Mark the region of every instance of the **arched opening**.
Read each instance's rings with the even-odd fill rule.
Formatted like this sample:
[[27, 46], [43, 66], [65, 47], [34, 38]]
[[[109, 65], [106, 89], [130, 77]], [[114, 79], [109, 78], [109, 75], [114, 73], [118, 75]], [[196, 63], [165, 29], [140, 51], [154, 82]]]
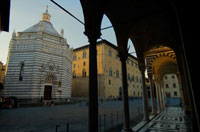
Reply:
[[[157, 100], [158, 104], [157, 109], [160, 110], [166, 107], [173, 106], [179, 106], [184, 99], [183, 98], [183, 94], [180, 87], [180, 79], [178, 66], [176, 58], [176, 54], [173, 49], [170, 48], [165, 46], [159, 46], [155, 47], [146, 52], [145, 56], [147, 71], [148, 77], [151, 78], [156, 85], [155, 90], [155, 97]], [[173, 101], [177, 103], [171, 103], [174, 102], [170, 100], [175, 100]]]
[[44, 82], [44, 93], [43, 97], [45, 97], [42, 99], [47, 100], [52, 100], [52, 96], [53, 92], [52, 94], [53, 89], [53, 85], [58, 83], [56, 83], [57, 81], [56, 76], [52, 73], [48, 73], [45, 75]]

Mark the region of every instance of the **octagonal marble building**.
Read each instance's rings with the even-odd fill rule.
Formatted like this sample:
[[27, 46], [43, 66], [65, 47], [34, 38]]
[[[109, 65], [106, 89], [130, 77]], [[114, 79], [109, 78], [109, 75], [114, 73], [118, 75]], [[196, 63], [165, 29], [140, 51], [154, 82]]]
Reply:
[[6, 77], [5, 75], [3, 95], [5, 97], [9, 97], [13, 96], [18, 98], [18, 99], [31, 101], [36, 102], [43, 100], [51, 100], [58, 101], [65, 100], [71, 97], [72, 69], [72, 52], [69, 47], [64, 37], [64, 30], [62, 29], [60, 34], [57, 32], [50, 21], [51, 16], [48, 12], [48, 7], [42, 15], [42, 20], [36, 24], [27, 29], [22, 32], [18, 32], [16, 36], [15, 31], [13, 32], [9, 47], [7, 62]]

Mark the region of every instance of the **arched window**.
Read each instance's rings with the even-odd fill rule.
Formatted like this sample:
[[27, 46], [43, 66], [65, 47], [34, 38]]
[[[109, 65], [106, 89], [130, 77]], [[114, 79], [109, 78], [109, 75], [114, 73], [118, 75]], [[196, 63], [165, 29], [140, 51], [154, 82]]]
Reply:
[[82, 71], [82, 77], [86, 77], [86, 72], [84, 68]]
[[20, 65], [20, 70], [19, 77], [19, 81], [22, 81], [23, 80], [24, 68], [24, 62], [21, 62]]

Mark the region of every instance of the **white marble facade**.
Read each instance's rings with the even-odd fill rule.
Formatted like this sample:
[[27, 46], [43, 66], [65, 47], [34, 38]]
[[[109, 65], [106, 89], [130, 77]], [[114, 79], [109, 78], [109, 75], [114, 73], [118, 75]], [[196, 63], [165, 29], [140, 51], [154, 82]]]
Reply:
[[48, 100], [64, 100], [71, 97], [72, 67], [72, 51], [70, 50], [65, 38], [63, 38], [64, 30], [61, 30], [61, 34], [58, 33], [50, 22], [50, 15], [47, 8], [45, 13], [42, 14], [42, 20], [38, 23], [27, 29], [22, 32], [17, 33], [13, 32], [12, 38], [10, 44], [7, 62], [7, 71], [6, 76], [4, 81], [4, 85], [3, 96], [8, 97], [14, 96], [20, 99], [31, 100], [36, 100], [38, 101], [42, 98]]

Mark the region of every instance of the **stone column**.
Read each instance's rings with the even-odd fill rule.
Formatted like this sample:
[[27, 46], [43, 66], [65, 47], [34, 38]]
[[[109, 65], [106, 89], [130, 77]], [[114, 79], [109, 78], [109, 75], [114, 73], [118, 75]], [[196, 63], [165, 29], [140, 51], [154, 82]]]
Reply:
[[98, 92], [97, 75], [97, 65], [96, 48], [96, 44], [98, 36], [97, 34], [95, 37], [95, 33], [91, 32], [85, 32], [85, 33], [87, 36], [90, 44], [89, 49], [89, 91], [88, 104], [88, 108], [89, 124], [88, 122], [89, 128], [89, 132], [98, 132]]
[[149, 121], [149, 117], [148, 102], [148, 98], [146, 86], [145, 81], [145, 64], [143, 63], [139, 63], [139, 68], [141, 72], [142, 76], [142, 82], [143, 88], [142, 86], [143, 90], [143, 93], [142, 91], [143, 97], [143, 108], [144, 116], [143, 120], [145, 121]]
[[162, 111], [164, 107], [163, 104], [163, 97], [161, 87], [161, 82], [159, 80], [158, 85], [158, 86], [160, 97], [160, 107], [161, 109], [160, 110]]
[[151, 96], [152, 108], [152, 114], [154, 115], [158, 114], [157, 113], [155, 102], [155, 93], [153, 80], [152, 75], [149, 75], [150, 82], [151, 86], [150, 88], [151, 92]]
[[185, 105], [185, 99], [186, 95], [185, 95], [183, 90], [181, 77], [180, 72], [177, 72], [177, 77], [179, 86], [180, 94], [181, 100], [180, 98], [181, 103], [181, 107], [184, 107]]
[[161, 106], [160, 93], [159, 87], [158, 84], [159, 86], [158, 81], [156, 81], [156, 89], [157, 93], [156, 91], [157, 95], [158, 107], [159, 112], [163, 111], [161, 110]]
[[161, 94], [162, 98], [163, 110], [165, 107], [165, 98], [164, 87], [161, 86], [165, 86], [163, 84], [163, 80], [162, 82], [161, 85], [160, 89], [161, 87]]
[[123, 110], [124, 120], [124, 126], [122, 132], [132, 132], [132, 130], [130, 129], [129, 108], [129, 101], [128, 92], [127, 77], [127, 72], [126, 61], [128, 57], [128, 51], [124, 52], [126, 53], [119, 52], [120, 61], [121, 61], [122, 77], [122, 92], [123, 106], [124, 110], [123, 108], [124, 112]]

